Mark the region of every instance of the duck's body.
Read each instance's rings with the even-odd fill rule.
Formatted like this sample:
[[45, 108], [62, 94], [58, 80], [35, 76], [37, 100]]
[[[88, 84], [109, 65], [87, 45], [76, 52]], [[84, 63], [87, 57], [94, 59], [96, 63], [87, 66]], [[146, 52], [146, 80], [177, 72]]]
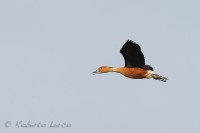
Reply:
[[116, 72], [121, 74], [129, 78], [138, 79], [148, 78], [152, 78], [158, 80], [162, 80], [160, 81], [166, 82], [167, 78], [166, 78], [154, 73], [153, 70], [153, 68], [149, 65], [145, 65], [145, 61], [144, 56], [139, 45], [134, 42], [130, 40], [128, 40], [123, 46], [120, 52], [123, 56], [125, 60], [125, 66], [123, 67], [118, 67], [118, 68], [106, 66], [102, 66], [100, 67], [94, 72], [93, 73], [101, 74], [102, 73], [112, 72]]
[[100, 73], [115, 72], [119, 73], [125, 76], [131, 78], [136, 79], [147, 78], [145, 77], [147, 73], [147, 72], [146, 70], [139, 68], [135, 68], [119, 67], [117, 68], [113, 67], [104, 66], [100, 67], [96, 72], [95, 70], [95, 73], [99, 73], [100, 75]]
[[138, 79], [146, 78], [146, 76], [148, 72], [146, 70], [139, 68], [133, 68], [121, 67], [116, 69], [120, 72], [118, 73], [120, 73], [125, 76], [129, 78]]

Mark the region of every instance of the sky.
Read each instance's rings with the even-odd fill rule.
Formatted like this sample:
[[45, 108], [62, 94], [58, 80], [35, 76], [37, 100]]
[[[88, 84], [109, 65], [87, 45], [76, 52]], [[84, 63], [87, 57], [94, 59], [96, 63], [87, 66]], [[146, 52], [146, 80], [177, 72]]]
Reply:
[[[148, 133], [200, 133], [200, 105], [199, 72], [200, 42], [199, 38], [200, 32], [200, 1], [196, 0], [150, 0], [103, 0], [99, 1], [85, 0], [1, 0], [0, 5], [0, 110], [0, 132], [9, 133], [41, 133], [45, 132], [52, 133], [112, 133]], [[124, 60], [119, 51], [128, 38], [140, 44], [145, 57], [146, 63], [154, 67], [155, 73], [165, 76], [169, 79], [166, 83], [150, 79], [129, 79], [117, 73], [110, 73], [98, 75], [92, 75], [92, 71], [96, 70], [100, 66], [105, 65], [115, 67], [124, 66]]]

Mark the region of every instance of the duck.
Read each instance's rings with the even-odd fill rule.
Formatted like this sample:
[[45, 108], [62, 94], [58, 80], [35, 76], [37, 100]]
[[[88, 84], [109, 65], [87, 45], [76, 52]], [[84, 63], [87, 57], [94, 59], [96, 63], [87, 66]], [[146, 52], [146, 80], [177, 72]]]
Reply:
[[139, 44], [131, 40], [127, 40], [120, 50], [120, 52], [124, 58], [125, 64], [125, 66], [121, 67], [120, 67], [100, 66], [98, 69], [93, 72], [93, 74], [101, 74], [111, 72], [119, 73], [123, 75], [128, 78], [135, 79], [153, 79], [165, 82], [169, 79], [165, 77], [155, 73], [154, 70], [154, 68], [149, 65], [146, 65], [145, 62], [145, 58], [140, 46], [139, 45]]

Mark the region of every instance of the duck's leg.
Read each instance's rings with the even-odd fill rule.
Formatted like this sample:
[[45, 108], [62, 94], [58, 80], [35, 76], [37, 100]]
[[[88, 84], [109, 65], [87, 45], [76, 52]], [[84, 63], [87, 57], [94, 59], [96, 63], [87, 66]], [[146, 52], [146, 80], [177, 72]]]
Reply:
[[149, 70], [148, 69], [146, 76], [146, 78], [152, 78], [156, 80], [159, 80], [165, 82], [168, 80], [166, 77], [162, 76], [159, 75], [154, 73], [153, 71]]
[[168, 80], [166, 77], [161, 76], [157, 74], [151, 74], [152, 78], [156, 80], [159, 80], [165, 82]]

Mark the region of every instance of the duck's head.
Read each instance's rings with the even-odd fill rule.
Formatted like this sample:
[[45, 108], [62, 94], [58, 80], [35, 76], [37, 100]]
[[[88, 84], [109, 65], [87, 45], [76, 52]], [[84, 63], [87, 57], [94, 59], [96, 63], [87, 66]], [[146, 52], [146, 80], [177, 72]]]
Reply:
[[112, 67], [104, 66], [99, 67], [95, 72], [94, 70], [93, 74], [97, 74], [106, 73], [112, 71]]

